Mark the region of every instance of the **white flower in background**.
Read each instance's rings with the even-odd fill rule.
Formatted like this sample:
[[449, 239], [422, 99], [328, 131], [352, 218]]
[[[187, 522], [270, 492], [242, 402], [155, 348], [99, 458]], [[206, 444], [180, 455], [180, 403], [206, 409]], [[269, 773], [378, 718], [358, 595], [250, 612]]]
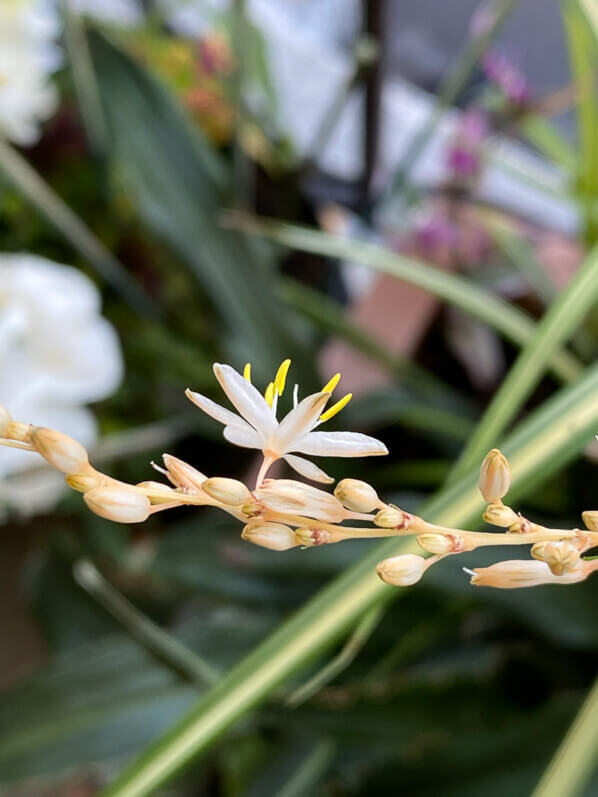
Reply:
[[144, 16], [141, 3], [137, 0], [70, 0], [70, 9], [75, 12], [89, 16], [100, 22], [117, 25], [123, 27], [135, 27], [143, 22]]
[[283, 394], [290, 360], [284, 360], [273, 381], [268, 385], [264, 396], [251, 384], [249, 363], [245, 368], [243, 376], [228, 365], [214, 364], [214, 372], [223, 390], [239, 414], [234, 413], [200, 394], [187, 389], [186, 393], [189, 399], [206, 413], [224, 425], [224, 437], [234, 445], [262, 450], [264, 461], [257, 478], [257, 487], [261, 484], [271, 464], [279, 458], [284, 458], [293, 469], [308, 479], [328, 483], [335, 481], [312, 462], [295, 454], [300, 453], [315, 456], [356, 457], [388, 454], [388, 450], [382, 442], [367, 435], [350, 432], [315, 432], [314, 429], [337, 414], [352, 399], [349, 393], [326, 411], [325, 407], [340, 378], [340, 374], [335, 375], [321, 391], [310, 395], [299, 402], [297, 385], [294, 391], [293, 408], [279, 423], [276, 415], [279, 396]]
[[57, 92], [50, 79], [51, 73], [57, 69], [61, 60], [61, 52], [56, 43], [59, 30], [59, 21], [56, 8], [52, 0], [0, 0], [0, 133], [19, 145], [29, 145], [35, 143], [39, 137], [39, 125], [53, 113], [57, 102]]
[[[108, 397], [121, 382], [123, 366], [119, 343], [114, 328], [100, 314], [100, 295], [93, 283], [77, 269], [52, 262], [30, 254], [0, 254], [0, 396], [13, 418], [61, 430], [87, 446], [93, 444], [97, 435], [94, 415], [82, 405]], [[4, 447], [0, 452], [0, 504], [13, 503], [24, 512], [44, 509], [52, 505], [64, 487], [63, 479], [45, 467], [40, 468], [38, 460], [27, 452]]]

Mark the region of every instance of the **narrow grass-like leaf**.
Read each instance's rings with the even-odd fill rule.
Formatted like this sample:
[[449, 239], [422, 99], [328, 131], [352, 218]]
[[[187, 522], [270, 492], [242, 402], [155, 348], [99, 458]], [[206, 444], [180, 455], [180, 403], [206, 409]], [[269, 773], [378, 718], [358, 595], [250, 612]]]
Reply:
[[220, 229], [215, 222], [219, 206], [230, 194], [233, 175], [216, 150], [191, 123], [166, 89], [146, 70], [96, 32], [89, 35], [90, 49], [109, 132], [109, 156], [145, 224], [172, 247], [190, 269], [219, 311], [229, 335], [229, 347], [240, 361], [259, 358], [254, 367], [263, 375], [276, 367], [284, 357], [291, 356], [302, 374], [312, 372], [307, 355], [289, 327], [289, 317], [276, 311], [277, 303], [271, 286], [275, 276], [274, 263], [245, 236]]
[[568, 174], [573, 175], [579, 166], [576, 152], [565, 137], [549, 121], [537, 114], [525, 116], [521, 121], [520, 126], [522, 131], [528, 140], [550, 160], [566, 170]]
[[[203, 751], [233, 723], [259, 703], [290, 675], [333, 644], [370, 609], [391, 600], [401, 593], [384, 584], [375, 576], [375, 565], [380, 559], [415, 549], [415, 542], [392, 539], [375, 547], [362, 559], [309, 602], [233, 669], [166, 735], [157, 741], [104, 792], [104, 797], [143, 797], [154, 792]], [[512, 464], [514, 498], [522, 495], [575, 456], [586, 444], [598, 423], [598, 366], [594, 366], [575, 386], [564, 389], [529, 418], [505, 444], [504, 449]], [[472, 470], [459, 482], [444, 490], [422, 512], [430, 521], [451, 525], [478, 523], [484, 504], [476, 488], [477, 472]]]
[[535, 257], [531, 243], [521, 235], [506, 225], [485, 219], [484, 224], [494, 242], [544, 303], [549, 304], [557, 296], [557, 288]]
[[532, 337], [507, 375], [468, 443], [455, 469], [453, 478], [457, 478], [467, 471], [491, 448], [496, 445], [505, 428], [525, 402], [539, 381], [552, 355], [574, 332], [598, 299], [598, 246], [587, 257], [584, 263], [566, 288], [554, 302], [538, 324]]
[[[360, 263], [381, 272], [399, 278], [424, 289], [493, 327], [521, 347], [533, 336], [534, 323], [527, 315], [462, 277], [444, 272], [418, 261], [371, 244], [271, 219], [266, 219], [235, 212], [227, 212], [223, 217], [224, 224], [268, 239], [291, 248]], [[564, 351], [558, 351], [551, 355], [551, 367], [554, 374], [564, 381], [575, 379], [581, 371], [581, 366], [572, 355]]]
[[598, 679], [591, 689], [582, 707], [537, 787], [531, 797], [576, 797], [583, 793], [596, 767], [596, 758], [598, 751]]
[[572, 77], [578, 89], [577, 116], [577, 125], [579, 156], [578, 162], [577, 187], [578, 198], [585, 215], [586, 237], [589, 243], [595, 243], [598, 238], [598, 215], [596, 209], [596, 200], [598, 196], [598, 140], [596, 133], [598, 126], [598, 104], [596, 100], [596, 69], [598, 65], [598, 49], [586, 17], [580, 10], [577, 0], [567, 0], [561, 5], [568, 46]]

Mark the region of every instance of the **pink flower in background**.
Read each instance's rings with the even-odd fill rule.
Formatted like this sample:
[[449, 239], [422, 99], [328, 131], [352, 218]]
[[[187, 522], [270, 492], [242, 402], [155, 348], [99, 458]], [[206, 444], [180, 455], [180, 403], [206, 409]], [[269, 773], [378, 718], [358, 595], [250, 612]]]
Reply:
[[489, 127], [487, 114], [480, 109], [472, 108], [463, 112], [460, 118], [452, 141], [447, 151], [446, 160], [447, 167], [453, 178], [457, 180], [468, 180], [477, 176], [481, 170], [482, 160], [482, 145], [488, 133]]
[[522, 105], [530, 101], [531, 93], [529, 84], [524, 74], [505, 54], [495, 50], [489, 50], [482, 59], [482, 68], [489, 81], [495, 84], [513, 105]]

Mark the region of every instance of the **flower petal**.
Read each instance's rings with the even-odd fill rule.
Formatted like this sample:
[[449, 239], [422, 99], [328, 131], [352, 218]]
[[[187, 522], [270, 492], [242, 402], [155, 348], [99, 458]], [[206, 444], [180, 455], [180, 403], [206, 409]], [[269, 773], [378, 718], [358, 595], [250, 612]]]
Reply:
[[242, 429], [246, 431], [254, 431], [252, 427], [244, 420], [240, 416], [225, 408], [203, 395], [188, 389], [185, 392], [187, 397], [204, 412], [213, 418], [226, 426], [231, 426]]
[[231, 402], [242, 416], [254, 427], [265, 436], [273, 433], [276, 428], [277, 423], [271, 409], [264, 398], [254, 386], [230, 366], [216, 363], [213, 367], [214, 372], [223, 390]]
[[246, 424], [247, 429], [235, 426], [226, 426], [223, 431], [224, 438], [229, 442], [235, 445], [242, 447], [260, 449], [262, 448], [262, 439], [259, 433]]
[[294, 449], [294, 441], [305, 436], [313, 427], [323, 410], [330, 397], [330, 393], [322, 391], [308, 396], [300, 401], [298, 405], [285, 416], [279, 425], [275, 440], [271, 447], [280, 453]]
[[295, 443], [292, 450], [309, 455], [324, 456], [353, 457], [381, 455], [388, 454], [388, 450], [382, 442], [370, 436], [360, 433], [331, 431], [329, 432], [311, 432]]
[[327, 484], [334, 483], [335, 480], [316, 465], [308, 460], [291, 454], [287, 454], [283, 457], [289, 465], [302, 476], [311, 480]]

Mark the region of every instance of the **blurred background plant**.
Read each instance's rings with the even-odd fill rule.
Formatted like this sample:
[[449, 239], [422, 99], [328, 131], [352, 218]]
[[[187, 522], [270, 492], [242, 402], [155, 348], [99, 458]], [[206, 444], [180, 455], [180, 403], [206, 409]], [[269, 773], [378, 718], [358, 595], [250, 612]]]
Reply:
[[[5, 0], [0, 9], [0, 399], [18, 420], [51, 425], [92, 446], [93, 461], [126, 482], [151, 478], [150, 462], [166, 450], [210, 474], [246, 478], [257, 465], [249, 449], [232, 458], [218, 427], [187, 404], [185, 387], [215, 396], [211, 362], [253, 363], [255, 383], [265, 383], [287, 355], [306, 393], [339, 369], [355, 400], [343, 412], [343, 427], [375, 433], [392, 451], [386, 459], [324, 463], [334, 477], [365, 477], [389, 500], [439, 522], [479, 524], [474, 474], [488, 448], [506, 441], [522, 511], [547, 526], [576, 526], [581, 509], [594, 506], [598, 422], [595, 301], [598, 296], [598, 109], [595, 80], [598, 52], [598, 14], [591, 0], [546, 4], [530, 0], [437, 5], [348, 0], [233, 0]], [[410, 795], [529, 794], [539, 780], [596, 675], [598, 637], [593, 605], [598, 582], [511, 592], [474, 589], [450, 559], [414, 588], [390, 591], [370, 576], [379, 554], [356, 542], [307, 551], [271, 552], [240, 541], [236, 524], [186, 508], [138, 526], [125, 528], [94, 517], [39, 464], [1, 448], [2, 598], [0, 784], [9, 796], [96, 795], [116, 777], [112, 794], [226, 795]], [[565, 749], [537, 789], [542, 796], [598, 793], [592, 774], [596, 713], [585, 711], [575, 736], [576, 760]], [[488, 564], [493, 553], [474, 552], [467, 566]], [[161, 734], [192, 711], [166, 740]], [[158, 739], [141, 764], [136, 756]]]

